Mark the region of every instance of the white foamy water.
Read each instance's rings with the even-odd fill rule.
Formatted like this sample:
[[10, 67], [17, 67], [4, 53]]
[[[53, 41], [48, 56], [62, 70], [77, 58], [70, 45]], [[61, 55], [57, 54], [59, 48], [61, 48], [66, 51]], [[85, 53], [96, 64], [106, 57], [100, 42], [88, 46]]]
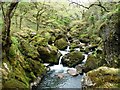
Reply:
[[86, 60], [87, 62], [88, 54], [83, 54], [84, 56], [84, 61], [83, 59], [82, 64], [85, 64]]
[[62, 61], [63, 56], [60, 56], [59, 63], [58, 65], [62, 64], [61, 63], [61, 59]]

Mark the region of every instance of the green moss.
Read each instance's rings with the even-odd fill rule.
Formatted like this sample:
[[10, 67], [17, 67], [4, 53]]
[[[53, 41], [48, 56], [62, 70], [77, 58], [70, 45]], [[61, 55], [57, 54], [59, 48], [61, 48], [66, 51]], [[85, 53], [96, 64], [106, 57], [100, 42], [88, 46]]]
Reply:
[[18, 39], [17, 41], [17, 37], [12, 36], [11, 38], [12, 42], [12, 44], [14, 44], [18, 46], [19, 44]]
[[[33, 46], [29, 44], [30, 43], [26, 41], [22, 41], [21, 44], [21, 50], [23, 54], [30, 57], [34, 59], [38, 58], [39, 54], [37, 51], [37, 49]], [[34, 51], [34, 52], [33, 53], [33, 51]]]
[[55, 41], [55, 46], [59, 49], [65, 49], [66, 48], [68, 44], [66, 40], [63, 38], [59, 39]]
[[38, 61], [30, 59], [29, 57], [27, 60], [28, 61], [29, 61], [30, 68], [31, 68], [33, 73], [35, 74], [33, 75], [32, 76], [36, 75], [34, 76], [37, 76], [35, 77], [43, 75], [46, 71], [46, 70], [45, 66]]
[[9, 51], [9, 55], [10, 57], [14, 57], [16, 54], [17, 50], [17, 46], [13, 44], [12, 43]]
[[43, 45], [41, 46], [46, 46], [48, 43], [49, 35], [48, 37], [46, 33], [46, 36], [40, 37], [42, 36], [38, 35], [34, 36], [31, 40], [31, 44], [36, 46]]
[[39, 46], [38, 49], [38, 51], [40, 55], [40, 58], [44, 61], [42, 62], [49, 63], [57, 63], [58, 59], [57, 61], [57, 48], [54, 46], [49, 46], [49, 48], [47, 47]]
[[64, 59], [64, 62], [63, 63], [68, 66], [72, 67], [80, 63], [81, 63], [84, 58], [84, 57], [81, 52], [71, 52], [71, 53], [67, 55]]
[[44, 35], [45, 39], [47, 39], [48, 40], [51, 36], [49, 32], [46, 32]]
[[6, 81], [3, 86], [3, 88], [17, 88], [21, 89], [22, 88], [23, 89], [28, 88], [30, 87], [26, 87], [26, 85], [22, 82], [19, 81], [15, 79], [11, 79], [7, 81]]
[[18, 63], [18, 66], [14, 67], [13, 68], [12, 72], [9, 73], [9, 78], [12, 79], [10, 78], [15, 79], [16, 79], [22, 82], [27, 86], [25, 87], [29, 87], [29, 79], [26, 75], [24, 70]]
[[95, 51], [93, 54], [89, 55], [87, 60], [84, 66], [84, 71], [87, 72], [91, 70], [95, 69], [105, 64], [105, 62], [103, 58], [103, 54], [99, 54]]
[[12, 43], [9, 51], [9, 55], [10, 57], [14, 57], [16, 54], [18, 50], [18, 45], [19, 45], [18, 41], [16, 37], [11, 37]]
[[36, 77], [33, 72], [30, 72], [31, 77], [35, 79]]
[[94, 83], [96, 83], [96, 87], [105, 88], [115, 88], [119, 86], [120, 80], [120, 69], [116, 68], [111, 68], [107, 67], [103, 66], [105, 67], [99, 67], [99, 68], [88, 72], [87, 74]]

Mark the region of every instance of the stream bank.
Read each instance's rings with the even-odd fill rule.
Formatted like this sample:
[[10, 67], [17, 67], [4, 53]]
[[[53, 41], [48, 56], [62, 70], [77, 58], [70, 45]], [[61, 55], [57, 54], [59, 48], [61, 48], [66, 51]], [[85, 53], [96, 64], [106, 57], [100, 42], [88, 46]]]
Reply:
[[[10, 48], [6, 48], [6, 43], [3, 36], [2, 44], [3, 48], [2, 55], [2, 68], [0, 68], [0, 72], [2, 72], [2, 85], [4, 89], [20, 89], [30, 89], [33, 84], [35, 85], [42, 81], [41, 80], [42, 76], [46, 76], [43, 80], [46, 79], [45, 82], [43, 81], [43, 87], [46, 87], [44, 83], [52, 79], [54, 80], [53, 83], [59, 82], [60, 86], [56, 83], [59, 86], [54, 87], [78, 87], [84, 86], [86, 88], [92, 87], [95, 88], [120, 88], [120, 81], [119, 77], [120, 73], [119, 69], [120, 67], [120, 29], [119, 31], [120, 23], [120, 6], [119, 2], [109, 3], [102, 3], [108, 9], [108, 13], [99, 7], [92, 7], [84, 12], [83, 11], [82, 18], [78, 11], [71, 16], [71, 15], [60, 14], [58, 11], [67, 11], [62, 8], [58, 10], [50, 5], [52, 7], [47, 7], [47, 4], [43, 5], [45, 10], [41, 16], [40, 23], [36, 22], [35, 16], [38, 9], [32, 10], [31, 9], [34, 5], [33, 3], [27, 3], [28, 5], [22, 4], [24, 3], [19, 3], [19, 8], [16, 7], [15, 15], [11, 18], [10, 35], [9, 40], [10, 38]], [[56, 69], [62, 70], [67, 69], [67, 73], [65, 79], [63, 73], [55, 75], [54, 71], [55, 79], [51, 77], [52, 73], [46, 75], [48, 69], [44, 63], [49, 63], [53, 65], [52, 69], [54, 69], [56, 64]], [[79, 73], [81, 72], [81, 64], [84, 64], [82, 71], [86, 73], [82, 75], [84, 76], [81, 80], [81, 75], [78, 75], [73, 68], [78, 68]], [[67, 46], [71, 46], [67, 49], [69, 50], [65, 56], [61, 56], [61, 53], [58, 53], [58, 51], [66, 50]], [[80, 86], [74, 86], [74, 84], [70, 85], [69, 81], [76, 81], [75, 83]], [[88, 57], [86, 62], [84, 55], [90, 53], [88, 52], [92, 52]], [[23, 23], [20, 24], [19, 17], [21, 21], [21, 15], [22, 17]], [[42, 8], [41, 2], [36, 5]], [[1, 34], [6, 37], [7, 37], [6, 32]], [[27, 12], [21, 11], [24, 7]], [[6, 8], [7, 3], [5, 4], [3, 3], [4, 8]], [[9, 50], [6, 57], [6, 50], [9, 49]], [[38, 29], [36, 31], [36, 25], [38, 25]], [[62, 82], [62, 77], [64, 80], [66, 82]], [[6, 26], [5, 22], [4, 25], [2, 26]], [[76, 77], [70, 76], [75, 75]], [[24, 12], [20, 14], [19, 12]], [[21, 28], [18, 26], [21, 25]], [[53, 6], [57, 6], [56, 4]], [[48, 88], [49, 86], [47, 82]], [[25, 15], [22, 14], [25, 13]]]

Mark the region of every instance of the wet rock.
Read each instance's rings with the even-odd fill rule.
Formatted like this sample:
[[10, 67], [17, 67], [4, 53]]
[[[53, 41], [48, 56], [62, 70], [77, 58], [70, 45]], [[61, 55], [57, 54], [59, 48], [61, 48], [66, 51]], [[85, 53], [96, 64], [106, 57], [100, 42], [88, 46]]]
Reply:
[[33, 87], [33, 86], [37, 86], [40, 82], [41, 81], [41, 77], [37, 77], [35, 81], [31, 83], [30, 84], [30, 89], [34, 88]]
[[82, 87], [83, 89], [86, 88], [90, 87], [95, 86], [96, 83], [93, 83], [89, 76], [84, 73], [83, 77], [81, 81]]
[[57, 77], [61, 79], [64, 78], [64, 74], [63, 73], [59, 73], [55, 75], [57, 76]]
[[55, 41], [55, 45], [58, 49], [63, 50], [67, 47], [68, 43], [65, 38], [61, 38]]
[[75, 70], [76, 69], [78, 73], [82, 74], [83, 72], [83, 68], [85, 67], [81, 64], [79, 64], [75, 66]]
[[119, 85], [120, 81], [120, 75], [119, 77], [120, 73], [120, 69], [118, 68], [110, 68], [105, 66], [101, 66], [103, 67], [100, 67], [91, 71], [90, 70], [87, 74], [92, 81], [92, 82], [96, 83], [95, 86], [95, 87], [104, 88], [119, 88], [120, 83]]
[[70, 74], [72, 76], [77, 76], [78, 74], [77, 70], [75, 69], [69, 69], [67, 70], [68, 74]]
[[63, 58], [63, 64], [70, 67], [76, 66], [77, 64], [81, 63], [84, 58], [84, 57], [81, 52], [76, 51], [72, 51], [74, 52], [71, 52], [65, 56]]
[[90, 42], [91, 41], [87, 38], [84, 38], [80, 39], [81, 44], [82, 43], [85, 43], [86, 44]]

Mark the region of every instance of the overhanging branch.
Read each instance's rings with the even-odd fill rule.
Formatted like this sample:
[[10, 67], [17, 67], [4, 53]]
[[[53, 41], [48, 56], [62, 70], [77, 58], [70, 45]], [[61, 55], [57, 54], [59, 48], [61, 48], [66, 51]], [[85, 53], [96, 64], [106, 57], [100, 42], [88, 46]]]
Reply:
[[88, 7], [83, 5], [76, 2], [72, 2], [74, 1], [70, 2], [70, 4], [68, 5], [75, 4], [84, 8], [89, 9], [94, 6], [98, 6], [102, 8], [104, 11], [109, 12], [100, 2], [98, 4], [94, 3], [89, 6]]

